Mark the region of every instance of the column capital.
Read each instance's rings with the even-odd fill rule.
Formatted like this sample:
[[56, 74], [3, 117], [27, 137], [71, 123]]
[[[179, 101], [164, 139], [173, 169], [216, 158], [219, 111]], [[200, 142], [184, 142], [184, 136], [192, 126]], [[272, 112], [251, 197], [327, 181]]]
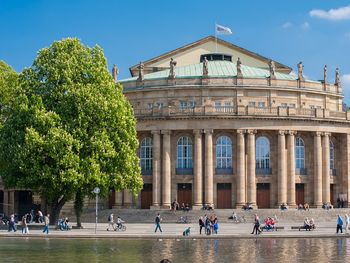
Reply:
[[316, 132], [315, 131], [314, 136], [319, 137], [322, 135], [322, 132]]
[[278, 130], [278, 135], [283, 136], [287, 133], [285, 130]]
[[160, 134], [160, 130], [154, 130], [150, 132], [152, 133], [150, 134], [152, 134], [155, 135], [153, 134], [159, 135]]
[[293, 136], [297, 135], [297, 131], [289, 130], [285, 132], [287, 133], [285, 134], [291, 135], [289, 136]]
[[331, 136], [331, 133], [327, 132], [325, 132], [321, 135], [329, 137]]
[[251, 135], [252, 134], [256, 134], [257, 132], [257, 130], [255, 129], [248, 129], [247, 128], [246, 133]]
[[202, 130], [200, 129], [194, 129], [193, 132], [195, 135], [196, 136], [201, 136], [202, 134]]
[[170, 135], [171, 134], [171, 130], [163, 130], [162, 129], [161, 134], [166, 135]]
[[205, 129], [202, 131], [206, 134], [212, 134], [213, 133], [213, 129]]
[[245, 134], [246, 132], [246, 130], [242, 129], [237, 129], [237, 134]]

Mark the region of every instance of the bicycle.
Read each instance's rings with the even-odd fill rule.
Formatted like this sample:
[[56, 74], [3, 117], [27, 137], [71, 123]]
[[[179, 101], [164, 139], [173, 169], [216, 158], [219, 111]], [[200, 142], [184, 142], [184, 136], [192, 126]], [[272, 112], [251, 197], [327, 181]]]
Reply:
[[123, 224], [118, 224], [120, 225], [116, 224], [112, 227], [114, 227], [114, 231], [126, 231], [126, 226]]

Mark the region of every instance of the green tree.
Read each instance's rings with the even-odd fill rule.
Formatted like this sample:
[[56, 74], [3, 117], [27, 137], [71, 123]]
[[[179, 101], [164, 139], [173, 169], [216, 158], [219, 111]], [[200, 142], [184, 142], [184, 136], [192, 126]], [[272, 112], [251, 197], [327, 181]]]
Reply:
[[111, 189], [130, 189], [135, 195], [142, 189], [142, 181], [137, 154], [138, 142], [135, 128], [136, 123], [131, 106], [122, 93], [122, 87], [114, 82], [107, 68], [107, 63], [101, 48], [97, 46], [90, 48], [83, 45], [76, 39], [65, 39], [53, 43], [50, 47], [41, 49], [32, 66], [21, 73], [19, 77], [20, 86], [14, 100], [6, 110], [7, 117], [0, 131], [0, 151], [1, 175], [7, 187], [25, 187], [39, 193], [49, 204], [52, 222], [55, 223], [64, 204], [78, 195], [75, 207], [79, 218], [82, 209], [81, 202], [85, 196], [93, 196], [92, 191], [97, 185], [101, 190], [101, 196], [107, 196]]

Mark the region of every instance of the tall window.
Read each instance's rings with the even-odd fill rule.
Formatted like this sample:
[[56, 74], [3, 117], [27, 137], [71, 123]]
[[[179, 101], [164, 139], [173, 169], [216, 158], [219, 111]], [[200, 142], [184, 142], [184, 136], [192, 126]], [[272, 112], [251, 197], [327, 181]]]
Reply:
[[330, 141], [329, 150], [330, 148], [330, 169], [335, 169], [335, 165], [334, 150], [334, 145], [332, 141]]
[[144, 170], [152, 170], [152, 140], [150, 137], [146, 137], [141, 141], [140, 156], [141, 169]]
[[217, 139], [216, 144], [216, 167], [225, 169], [226, 168], [232, 168], [232, 143], [231, 139], [227, 136], [221, 136]]
[[299, 169], [304, 169], [305, 167], [305, 149], [304, 142], [301, 137], [296, 137], [295, 144], [295, 154], [296, 168]]
[[269, 140], [265, 137], [259, 137], [256, 141], [256, 168], [259, 169], [266, 169], [270, 168], [270, 147]]
[[192, 155], [193, 147], [192, 140], [188, 137], [180, 137], [177, 142], [177, 168], [181, 168], [184, 169], [189, 168], [193, 168], [192, 161]]

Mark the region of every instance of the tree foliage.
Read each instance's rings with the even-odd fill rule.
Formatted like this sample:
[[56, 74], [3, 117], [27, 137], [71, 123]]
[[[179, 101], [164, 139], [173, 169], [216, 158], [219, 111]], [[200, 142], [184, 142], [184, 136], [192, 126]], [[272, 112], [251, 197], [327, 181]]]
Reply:
[[97, 46], [90, 48], [83, 45], [76, 39], [66, 39], [61, 41], [54, 42], [50, 47], [40, 50], [32, 66], [22, 72], [19, 76], [19, 86], [14, 100], [4, 112], [7, 117], [0, 131], [0, 149], [1, 175], [7, 187], [20, 187], [29, 188], [38, 193], [48, 201], [55, 218], [66, 201], [71, 200], [77, 191], [81, 191], [82, 195], [90, 195], [94, 187], [98, 186], [101, 190], [101, 195], [106, 196], [111, 188], [118, 190], [129, 189], [135, 194], [141, 190], [142, 184], [138, 158], [136, 154], [138, 144], [135, 127], [136, 123], [131, 106], [122, 93], [122, 87], [114, 82], [108, 71], [105, 57], [101, 48]]

